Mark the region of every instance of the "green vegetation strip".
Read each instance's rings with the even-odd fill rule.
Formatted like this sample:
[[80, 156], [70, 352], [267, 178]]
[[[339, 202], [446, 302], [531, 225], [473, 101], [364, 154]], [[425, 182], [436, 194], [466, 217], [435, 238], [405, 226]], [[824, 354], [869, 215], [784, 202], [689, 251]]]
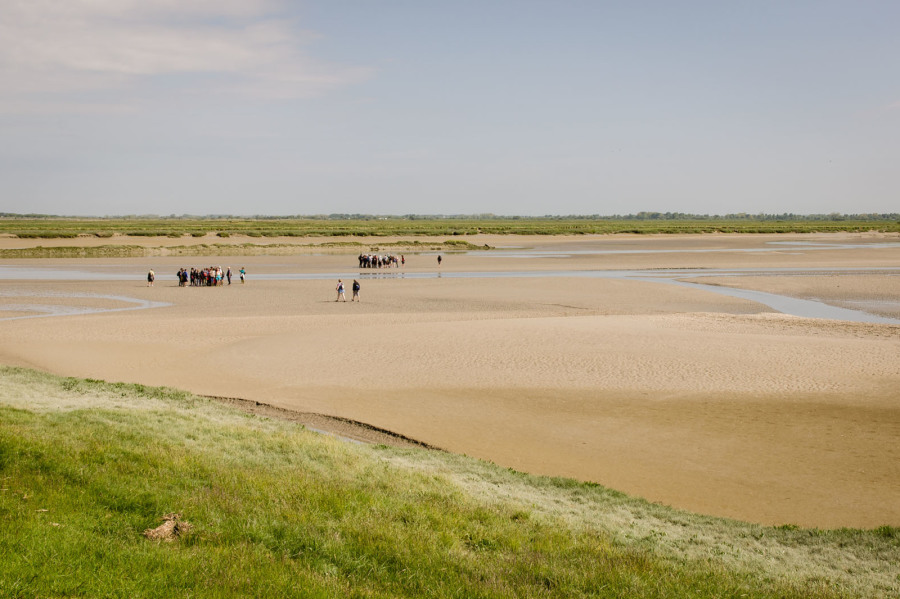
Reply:
[[74, 238], [80, 236], [106, 238], [115, 235], [150, 237], [200, 237], [211, 234], [223, 237], [238, 235], [253, 237], [437, 236], [487, 234], [549, 235], [612, 234], [785, 233], [882, 231], [900, 233], [900, 215], [828, 215], [806, 216], [732, 215], [721, 217], [675, 214], [643, 213], [626, 217], [415, 217], [378, 217], [358, 215], [311, 218], [204, 218], [182, 217], [158, 218], [25, 218], [12, 215], [0, 216], [0, 233], [21, 238]]
[[[900, 531], [887, 527], [872, 531], [822, 531], [764, 527], [695, 516], [629, 498], [595, 485], [524, 475], [471, 459], [439, 452], [353, 444], [308, 431], [293, 423], [256, 417], [218, 403], [175, 390], [56, 377], [22, 369], [0, 368], [0, 597], [858, 597], [896, 596], [899, 591]], [[160, 526], [168, 513], [179, 513], [180, 533], [170, 541], [149, 540], [143, 532]]]
[[313, 251], [342, 250], [352, 250], [356, 252], [370, 252], [385, 251], [410, 252], [430, 250], [435, 251], [482, 250], [494, 249], [487, 245], [478, 245], [462, 240], [454, 240], [423, 242], [402, 240], [381, 242], [377, 245], [364, 244], [359, 242], [329, 242], [314, 244], [202, 244], [186, 246], [147, 247], [132, 245], [105, 245], [93, 247], [68, 247], [62, 246], [13, 249], [0, 249], [0, 259], [49, 258], [108, 258], [170, 256], [239, 256], [262, 255], [290, 255]]

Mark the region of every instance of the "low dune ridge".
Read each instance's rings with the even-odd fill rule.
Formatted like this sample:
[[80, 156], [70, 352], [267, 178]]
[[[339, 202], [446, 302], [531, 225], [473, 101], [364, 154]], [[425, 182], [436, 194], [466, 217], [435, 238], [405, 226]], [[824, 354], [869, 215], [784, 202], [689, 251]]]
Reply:
[[[589, 480], [678, 508], [763, 523], [823, 527], [900, 525], [900, 326], [792, 317], [752, 301], [692, 288], [627, 278], [578, 276], [579, 271], [645, 269], [671, 270], [760, 269], [700, 281], [816, 300], [897, 318], [900, 308], [900, 238], [894, 234], [805, 235], [601, 236], [522, 238], [473, 235], [472, 243], [499, 248], [478, 253], [447, 253], [439, 267], [435, 252], [408, 254], [404, 268], [359, 271], [354, 250], [314, 253], [307, 244], [294, 255], [133, 259], [7, 260], [4, 265], [91, 269], [136, 274], [131, 281], [0, 280], [0, 363], [32, 367], [64, 375], [171, 386], [206, 395], [244, 399], [286, 409], [362, 422], [437, 447], [486, 459], [520, 470]], [[178, 268], [209, 264], [247, 266], [249, 282], [218, 288], [179, 288], [174, 275]], [[129, 307], [112, 296], [164, 303], [164, 307], [11, 320], [11, 315], [38, 315], [43, 304], [100, 309]], [[317, 276], [348, 273], [362, 282], [361, 303], [336, 302], [335, 279], [277, 279], [293, 273]], [[151, 288], [140, 275], [153, 266], [158, 277]], [[537, 254], [512, 248], [538, 248]]]

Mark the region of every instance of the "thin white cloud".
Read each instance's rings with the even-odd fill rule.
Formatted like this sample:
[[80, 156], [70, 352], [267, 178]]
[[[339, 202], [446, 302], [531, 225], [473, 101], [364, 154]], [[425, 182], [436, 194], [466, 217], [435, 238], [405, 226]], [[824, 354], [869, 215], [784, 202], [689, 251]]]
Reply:
[[308, 54], [307, 47], [316, 35], [298, 28], [293, 19], [279, 12], [279, 6], [265, 0], [142, 0], [8, 0], [0, 4], [0, 77], [5, 82], [0, 90], [0, 104], [8, 108], [32, 101], [59, 103], [50, 96], [75, 92], [121, 91], [157, 75], [213, 75], [204, 81], [216, 80], [217, 89], [204, 88], [208, 93], [231, 93], [278, 98], [308, 97], [369, 77], [370, 69], [322, 63]]

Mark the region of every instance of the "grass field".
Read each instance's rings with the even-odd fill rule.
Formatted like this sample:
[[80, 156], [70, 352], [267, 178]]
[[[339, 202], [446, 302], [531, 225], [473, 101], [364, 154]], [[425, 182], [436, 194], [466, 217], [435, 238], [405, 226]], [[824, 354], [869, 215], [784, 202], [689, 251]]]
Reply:
[[394, 240], [386, 244], [384, 240], [369, 244], [353, 241], [342, 241], [307, 244], [253, 243], [223, 244], [219, 243], [169, 246], [152, 246], [109, 244], [97, 246], [43, 246], [15, 249], [0, 249], [0, 259], [47, 258], [116, 258], [162, 256], [205, 256], [292, 255], [306, 251], [326, 252], [330, 251], [375, 252], [386, 250], [407, 253], [421, 251], [465, 251], [494, 249], [486, 245], [478, 245], [459, 239], [440, 240], [434, 239], [429, 241]]
[[757, 233], [804, 233], [808, 232], [865, 231], [900, 232], [900, 219], [893, 214], [882, 218], [835, 217], [831, 219], [678, 218], [620, 219], [586, 218], [398, 218], [268, 218], [250, 219], [226, 218], [0, 218], [0, 233], [21, 238], [71, 238], [82, 236], [105, 238], [113, 235], [182, 237], [187, 236], [201, 237], [210, 234], [226, 237], [240, 235], [252, 237], [435, 236], [452, 236], [482, 234], [560, 235], [631, 233], [636, 234]]
[[[788, 526], [773, 528], [693, 515], [637, 500], [592, 484], [526, 475], [472, 459], [440, 452], [355, 444], [305, 430], [296, 424], [253, 416], [207, 399], [174, 390], [55, 377], [24, 369], [0, 368], [0, 597], [832, 597], [896, 597], [900, 592], [900, 532], [896, 529], [819, 531]], [[183, 533], [170, 542], [147, 539], [143, 531], [159, 526], [167, 513], [180, 513]]]

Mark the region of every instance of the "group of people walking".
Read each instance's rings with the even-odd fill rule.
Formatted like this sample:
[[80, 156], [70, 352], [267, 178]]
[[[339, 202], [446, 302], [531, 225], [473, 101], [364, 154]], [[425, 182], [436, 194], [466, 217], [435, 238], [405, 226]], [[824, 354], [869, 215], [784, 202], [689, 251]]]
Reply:
[[405, 256], [385, 255], [383, 256], [375, 254], [359, 254], [359, 268], [371, 268], [394, 267], [405, 265]]
[[[185, 268], [181, 268], [176, 274], [180, 287], [193, 286], [219, 286], [232, 283], [233, 273], [231, 267], [211, 266], [204, 268], [191, 268], [189, 271]], [[246, 269], [242, 268], [238, 271], [241, 283], [245, 282]]]
[[[180, 287], [193, 286], [214, 286], [231, 285], [233, 274], [231, 267], [211, 266], [203, 268], [181, 268], [176, 274]], [[405, 257], [390, 255], [381, 256], [373, 254], [359, 254], [359, 260], [360, 268], [398, 267], [405, 264]], [[339, 279], [336, 289], [337, 293], [336, 301], [346, 301], [345, 288], [343, 281]], [[352, 282], [352, 294], [351, 301], [360, 301], [360, 290], [361, 286], [357, 279]], [[153, 286], [155, 281], [155, 272], [150, 268], [147, 277], [148, 286]], [[238, 272], [241, 283], [245, 283], [246, 270], [242, 266]], [[437, 260], [439, 267], [443, 258], [438, 254]]]

